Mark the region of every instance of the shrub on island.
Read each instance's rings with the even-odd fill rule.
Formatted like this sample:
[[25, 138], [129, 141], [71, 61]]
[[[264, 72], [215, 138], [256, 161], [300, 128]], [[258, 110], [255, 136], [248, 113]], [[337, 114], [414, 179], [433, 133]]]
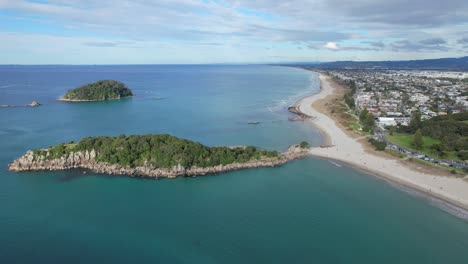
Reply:
[[310, 146], [308, 142], [306, 141], [302, 141], [299, 145], [300, 148], [305, 149], [309, 148]]
[[132, 92], [126, 85], [121, 82], [113, 80], [103, 80], [81, 86], [75, 89], [70, 90], [65, 94], [61, 100], [66, 101], [101, 101], [119, 99], [133, 96]]
[[71, 152], [86, 151], [94, 150], [97, 154], [96, 161], [112, 164], [117, 164], [128, 167], [146, 166], [154, 168], [170, 168], [180, 165], [187, 168], [192, 166], [203, 167], [208, 167], [236, 163], [242, 163], [257, 159], [269, 158], [274, 159], [279, 158], [279, 153], [275, 151], [260, 150], [253, 146], [241, 147], [209, 147], [197, 142], [179, 138], [166, 134], [158, 135], [137, 135], [113, 137], [102, 136], [85, 138], [76, 143], [61, 144], [51, 147], [46, 150], [34, 150], [34, 154], [39, 156], [43, 155], [48, 159], [54, 159], [59, 158]]

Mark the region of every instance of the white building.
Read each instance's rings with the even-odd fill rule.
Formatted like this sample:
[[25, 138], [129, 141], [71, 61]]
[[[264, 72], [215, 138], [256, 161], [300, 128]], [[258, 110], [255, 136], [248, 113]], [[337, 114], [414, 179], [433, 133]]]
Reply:
[[395, 118], [389, 117], [379, 117], [378, 120], [378, 122], [381, 127], [391, 126], [395, 126], [397, 125], [397, 121], [396, 123]]

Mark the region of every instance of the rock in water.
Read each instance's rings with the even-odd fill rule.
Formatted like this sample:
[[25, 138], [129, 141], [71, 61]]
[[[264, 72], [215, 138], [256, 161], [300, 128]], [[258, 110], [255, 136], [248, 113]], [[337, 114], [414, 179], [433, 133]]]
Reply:
[[40, 103], [36, 101], [32, 101], [30, 105], [28, 106], [35, 107], [42, 105]]

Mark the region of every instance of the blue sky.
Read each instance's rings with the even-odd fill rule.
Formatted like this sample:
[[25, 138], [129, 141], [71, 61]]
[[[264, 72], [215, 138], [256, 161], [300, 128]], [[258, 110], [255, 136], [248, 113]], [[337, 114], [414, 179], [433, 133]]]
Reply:
[[41, 0], [0, 0], [0, 64], [142, 64], [173, 63], [259, 63], [305, 61], [361, 60], [387, 60], [456, 57], [468, 55], [468, 0], [447, 0], [443, 1], [425, 0], [356, 0], [352, 1], [332, 0], [135, 0]]

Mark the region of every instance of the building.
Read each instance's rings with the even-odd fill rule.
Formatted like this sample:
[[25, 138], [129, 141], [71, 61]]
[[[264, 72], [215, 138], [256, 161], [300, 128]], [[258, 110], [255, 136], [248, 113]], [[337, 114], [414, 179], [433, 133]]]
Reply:
[[391, 126], [395, 126], [397, 125], [397, 121], [396, 123], [395, 118], [391, 117], [379, 117], [378, 120], [378, 122], [381, 127]]

